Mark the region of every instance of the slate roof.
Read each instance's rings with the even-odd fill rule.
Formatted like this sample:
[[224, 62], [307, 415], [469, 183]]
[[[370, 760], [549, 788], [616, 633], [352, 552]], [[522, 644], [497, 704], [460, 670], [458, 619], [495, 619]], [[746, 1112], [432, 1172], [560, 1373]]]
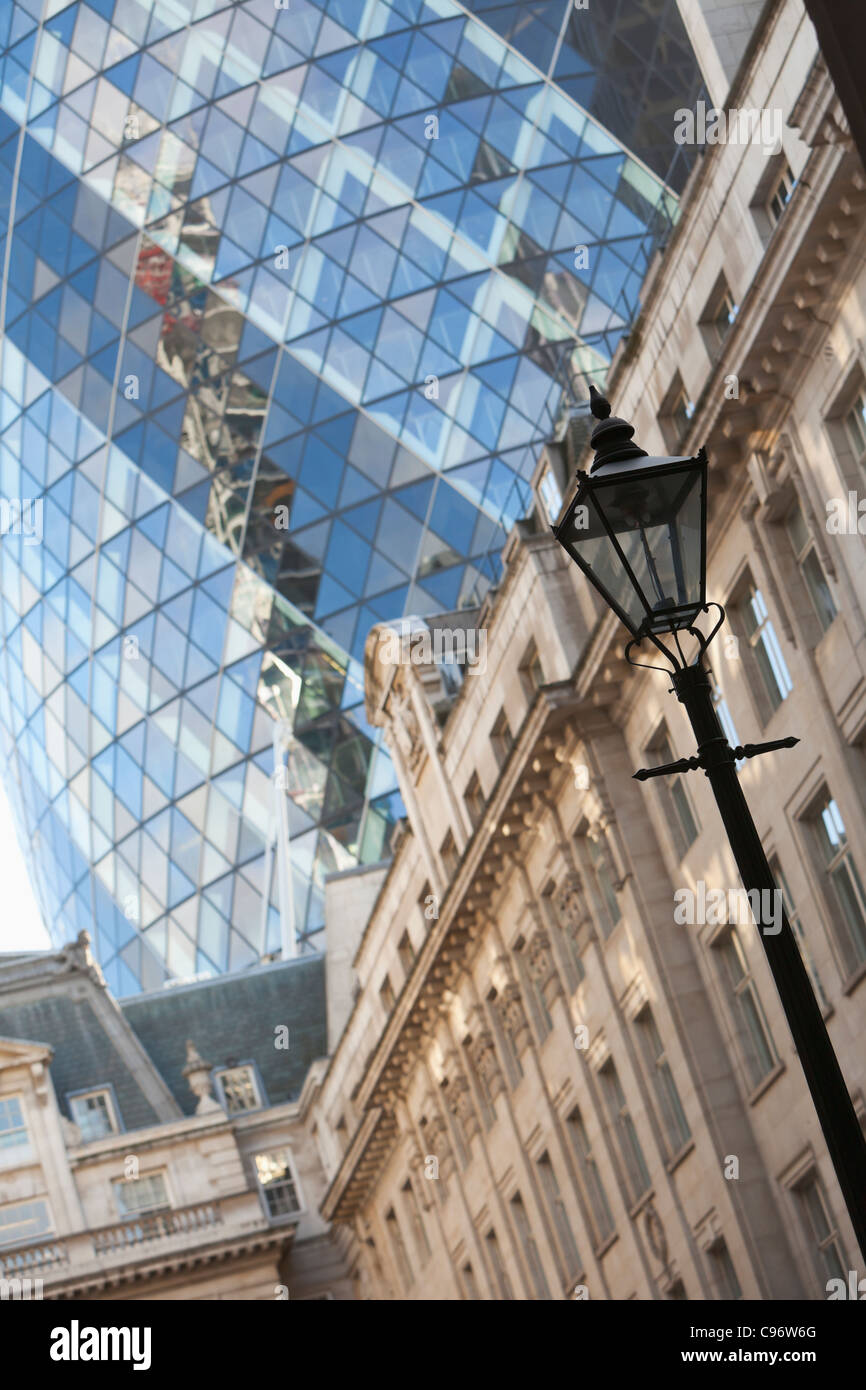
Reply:
[[[223, 976], [197, 984], [165, 989], [120, 1000], [119, 1006], [185, 1114], [193, 1114], [197, 1101], [182, 1074], [186, 1061], [186, 1039], [192, 1039], [202, 1057], [214, 1067], [256, 1061], [270, 1106], [298, 1098], [310, 1063], [327, 1053], [324, 956], [318, 956], [264, 965], [238, 974]], [[288, 1049], [275, 1047], [276, 1030], [282, 1024], [288, 1029]]]
[[131, 1069], [104, 1028], [90, 1001], [55, 993], [17, 1003], [0, 1002], [0, 1034], [20, 1040], [48, 1044], [55, 1052], [50, 1068], [61, 1112], [71, 1119], [66, 1097], [68, 1093], [110, 1083], [113, 1087], [125, 1129], [135, 1129], [159, 1123], [160, 1118], [140, 1088]]

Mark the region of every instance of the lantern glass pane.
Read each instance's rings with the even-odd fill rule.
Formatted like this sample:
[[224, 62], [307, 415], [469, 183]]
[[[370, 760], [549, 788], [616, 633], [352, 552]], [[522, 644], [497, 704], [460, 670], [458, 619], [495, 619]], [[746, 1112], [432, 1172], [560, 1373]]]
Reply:
[[[693, 465], [653, 477], [612, 477], [609, 482], [599, 482], [593, 492], [594, 505], [604, 514], [641, 591], [620, 605], [640, 623], [645, 613], [649, 612], [653, 630], [664, 630], [672, 619], [675, 626], [692, 620], [703, 601], [702, 548], [702, 467]], [[616, 555], [609, 541], [607, 548], [615, 557], [608, 562], [612, 567]], [[584, 547], [583, 558], [590, 559]]]
[[646, 615], [646, 609], [641, 595], [635, 588], [627, 567], [623, 562], [623, 554], [633, 568], [637, 559], [636, 552], [639, 541], [636, 533], [624, 533], [617, 537], [618, 545], [613, 541], [594, 505], [594, 498], [590, 495], [584, 516], [586, 524], [582, 525], [579, 510], [570, 534], [565, 539], [573, 548], [582, 563], [591, 573], [594, 582], [602, 591], [607, 601], [626, 622], [629, 627], [636, 631]]

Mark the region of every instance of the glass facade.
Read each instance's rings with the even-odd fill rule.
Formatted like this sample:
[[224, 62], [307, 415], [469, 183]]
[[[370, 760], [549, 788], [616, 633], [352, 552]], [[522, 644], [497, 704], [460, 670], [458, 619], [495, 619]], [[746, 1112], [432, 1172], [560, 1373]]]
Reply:
[[111, 989], [120, 996], [174, 977], [244, 968], [281, 947], [274, 827], [274, 719], [295, 721], [286, 779], [295, 917], [301, 949], [319, 949], [326, 873], [380, 857], [399, 804], [392, 767], [364, 718], [361, 655], [373, 622], [476, 604], [495, 579], [506, 528], [526, 510], [532, 469], [563, 408], [604, 366], [635, 313], [648, 256], [676, 213], [670, 110], [699, 89], [674, 5], [620, 0], [621, 48], [609, 22], [560, 0], [494, 6], [439, 0], [77, 0], [0, 2], [0, 313], [5, 331], [0, 374], [0, 499], [3, 503], [0, 728], [6, 777], [45, 918], [57, 943], [87, 927]]

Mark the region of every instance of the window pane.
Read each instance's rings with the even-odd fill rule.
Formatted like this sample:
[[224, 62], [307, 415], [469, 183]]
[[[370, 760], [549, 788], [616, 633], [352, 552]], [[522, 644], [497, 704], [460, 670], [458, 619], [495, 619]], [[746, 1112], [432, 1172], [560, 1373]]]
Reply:
[[294, 1214], [300, 1211], [300, 1204], [291, 1170], [289, 1153], [286, 1149], [272, 1153], [260, 1153], [255, 1156], [255, 1166], [258, 1179], [264, 1194], [268, 1212], [273, 1217]]
[[243, 1067], [221, 1072], [220, 1077], [226, 1104], [226, 1109], [230, 1114], [258, 1108], [260, 1104], [252, 1068]]
[[84, 1143], [99, 1138], [114, 1132], [114, 1128], [107, 1093], [99, 1092], [89, 1096], [72, 1098], [71, 1105], [73, 1118], [80, 1130]]
[[20, 1244], [33, 1240], [51, 1229], [52, 1224], [46, 1202], [40, 1199], [0, 1208], [0, 1246], [6, 1246]]
[[828, 583], [814, 550], [810, 550], [802, 562], [802, 573], [822, 629], [826, 630], [832, 623], [836, 615], [836, 609]]
[[830, 878], [846, 924], [853, 949], [854, 965], [866, 958], [866, 919], [864, 919], [864, 895], [854, 865], [847, 860], [830, 872]]
[[118, 1209], [122, 1215], [155, 1210], [169, 1205], [163, 1174], [149, 1174], [138, 1179], [115, 1182], [113, 1186]]
[[866, 449], [866, 395], [861, 393], [846, 417], [845, 422], [850, 441], [855, 453], [859, 457]]
[[0, 1148], [9, 1147], [28, 1143], [28, 1136], [19, 1100], [15, 1097], [0, 1100]]

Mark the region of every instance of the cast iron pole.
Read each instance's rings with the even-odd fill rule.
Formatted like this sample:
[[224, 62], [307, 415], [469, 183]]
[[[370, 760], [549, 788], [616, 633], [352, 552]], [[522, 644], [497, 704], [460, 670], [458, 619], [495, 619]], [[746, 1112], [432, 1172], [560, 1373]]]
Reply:
[[[761, 933], [763, 945], [861, 1252], [866, 1259], [866, 1141], [795, 938], [783, 906], [781, 930], [775, 934]], [[745, 890], [776, 891], [776, 885], [737, 774], [735, 758], [713, 704], [710, 678], [701, 658], [698, 664], [679, 669], [672, 676], [673, 687], [687, 714], [697, 741], [700, 760], [709, 779]]]

